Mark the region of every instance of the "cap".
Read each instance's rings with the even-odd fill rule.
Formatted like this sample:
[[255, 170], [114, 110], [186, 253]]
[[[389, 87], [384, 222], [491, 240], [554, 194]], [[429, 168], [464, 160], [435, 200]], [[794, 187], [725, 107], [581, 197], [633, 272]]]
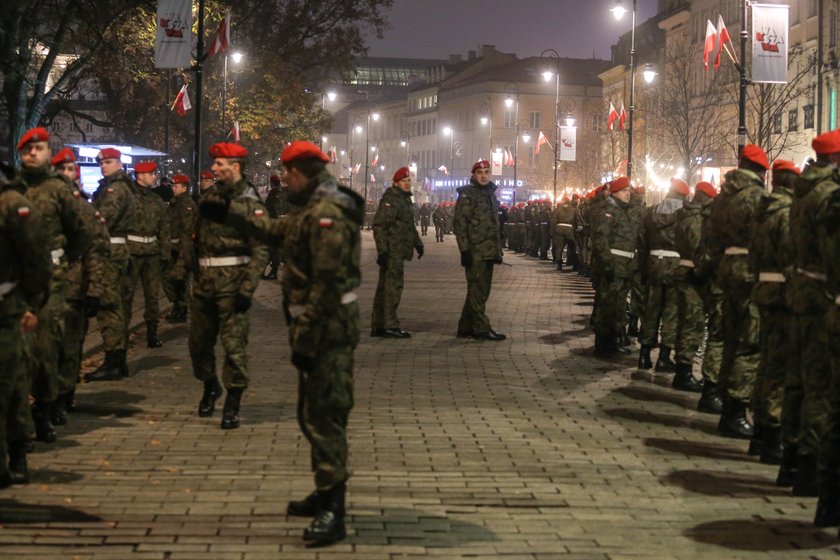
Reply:
[[687, 183], [683, 180], [679, 178], [674, 177], [670, 179], [671, 188], [670, 191], [679, 194], [683, 196], [688, 196], [690, 193], [690, 189]]
[[711, 198], [714, 198], [718, 193], [714, 187], [710, 182], [704, 181], [699, 181], [695, 186], [695, 193], [702, 193], [706, 195]]
[[612, 194], [620, 191], [630, 186], [630, 180], [626, 177], [620, 177], [608, 183], [609, 187], [609, 192]]
[[752, 144], [749, 144], [744, 146], [741, 156], [741, 158], [761, 166], [766, 170], [770, 167], [769, 159], [763, 149], [756, 145]]
[[482, 159], [480, 159], [472, 166], [471, 173], [475, 173], [476, 170], [481, 169], [489, 169], [490, 167], [490, 162], [486, 160]]
[[280, 174], [275, 172], [270, 175], [269, 182], [272, 186], [277, 186], [281, 185], [282, 179], [281, 175]]
[[222, 142], [212, 145], [209, 149], [209, 155], [213, 158], [233, 158], [242, 159], [248, 157], [248, 150], [239, 144]]
[[150, 161], [144, 162], [138, 162], [134, 167], [135, 173], [152, 173], [156, 171], [158, 166], [156, 162]]
[[121, 152], [114, 148], [103, 148], [99, 153], [96, 158], [97, 162], [109, 159], [121, 159]]
[[200, 179], [206, 179], [215, 180], [215, 176], [213, 172], [211, 171], [205, 170], [200, 173]]
[[792, 161], [779, 159], [773, 162], [772, 167], [772, 171], [789, 171], [794, 173], [798, 176], [801, 172], [800, 169]]
[[51, 165], [56, 166], [66, 163], [72, 163], [77, 161], [74, 153], [70, 147], [65, 147], [57, 153], [51, 160]]
[[46, 129], [41, 127], [37, 127], [29, 130], [21, 137], [17, 145], [19, 151], [29, 143], [32, 142], [49, 141], [50, 135]]
[[395, 173], [392, 180], [396, 183], [400, 181], [405, 178], [410, 177], [410, 173], [409, 168], [404, 166], [398, 169]]
[[189, 185], [190, 183], [190, 177], [184, 174], [177, 174], [172, 177], [172, 183], [175, 184], [182, 184]]
[[840, 152], [840, 129], [836, 129], [822, 134], [812, 140], [812, 147], [818, 155], [826, 155]]
[[326, 163], [330, 161], [328, 156], [314, 143], [306, 141], [295, 141], [285, 147], [281, 154], [281, 161], [285, 164], [298, 159], [316, 159]]

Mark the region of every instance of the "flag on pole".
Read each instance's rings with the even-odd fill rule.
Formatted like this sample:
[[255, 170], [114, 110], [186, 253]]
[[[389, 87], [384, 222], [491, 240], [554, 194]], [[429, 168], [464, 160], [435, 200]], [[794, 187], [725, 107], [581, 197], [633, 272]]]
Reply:
[[334, 145], [329, 149], [327, 154], [331, 163], [336, 163], [337, 161], [337, 147]]
[[442, 172], [446, 175], [449, 175], [449, 171], [446, 166], [442, 164], [437, 170]]
[[378, 165], [379, 161], [379, 153], [375, 154], [374, 158], [371, 163], [372, 166], [374, 166]]
[[719, 45], [714, 62], [714, 67], [717, 69], [720, 65], [720, 54], [721, 50], [725, 50], [727, 54], [734, 63], [737, 60], [734, 56], [734, 48], [730, 52], [730, 47], [726, 46], [728, 42], [731, 47], [731, 38], [726, 27], [721, 15], [718, 15], [718, 25]]
[[608, 114], [607, 125], [608, 130], [613, 130], [614, 123], [619, 117], [618, 113], [615, 108], [612, 102], [610, 102], [610, 109]]
[[535, 147], [534, 154], [535, 156], [539, 154], [540, 147], [544, 144], [547, 144], [549, 148], [553, 150], [552, 146], [542, 131], [540, 130], [538, 135], [538, 139]]
[[376, 181], [376, 179], [374, 175], [372, 174], [371, 173], [370, 178], [371, 183], [375, 183]]
[[238, 120], [233, 122], [233, 124], [228, 134], [228, 138], [232, 138], [236, 142], [240, 142], [241, 138], [240, 131], [240, 126]]
[[704, 66], [705, 70], [708, 70], [709, 56], [715, 49], [717, 41], [717, 31], [711, 21], [707, 20], [706, 32], [704, 48]]
[[215, 37], [208, 51], [208, 56], [212, 56], [222, 52], [226, 52], [230, 46], [230, 27], [231, 11], [228, 10], [218, 29]]
[[618, 127], [621, 131], [625, 130], [625, 123], [627, 116], [623, 102], [622, 103], [621, 110], [619, 116], [619, 123]]
[[184, 84], [178, 93], [170, 110], [176, 110], [179, 115], [185, 116], [187, 111], [192, 108], [187, 89], [187, 84]]
[[361, 164], [357, 162], [353, 168], [353, 174], [356, 175], [359, 173]]

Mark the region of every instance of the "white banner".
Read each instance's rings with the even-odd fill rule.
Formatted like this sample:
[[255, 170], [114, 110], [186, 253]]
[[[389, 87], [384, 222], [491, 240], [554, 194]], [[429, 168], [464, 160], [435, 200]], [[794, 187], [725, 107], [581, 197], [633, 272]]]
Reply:
[[501, 176], [503, 172], [503, 156], [501, 152], [495, 152], [495, 151], [491, 153], [491, 176]]
[[559, 161], [576, 161], [576, 127], [564, 126], [560, 126], [560, 141]]
[[155, 56], [155, 68], [178, 68], [191, 66], [192, 62], [193, 39], [192, 32], [192, 0], [158, 0], [158, 7], [156, 19]]
[[752, 82], [759, 83], [786, 83], [788, 79], [787, 65], [788, 59], [788, 28], [789, 6], [772, 4], [752, 4]]

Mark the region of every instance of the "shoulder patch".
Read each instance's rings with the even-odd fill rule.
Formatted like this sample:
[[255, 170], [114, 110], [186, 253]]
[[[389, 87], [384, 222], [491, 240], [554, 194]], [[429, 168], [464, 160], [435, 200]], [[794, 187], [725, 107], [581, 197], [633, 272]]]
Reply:
[[264, 211], [261, 209], [258, 208], [254, 210], [254, 215], [259, 217], [264, 215]]
[[110, 187], [108, 189], [107, 187], [107, 192], [111, 192], [110, 193], [114, 192], [114, 188]]
[[79, 191], [74, 190], [73, 192], [73, 196], [77, 198], [79, 198], [81, 196], [79, 192]]
[[330, 218], [321, 218], [319, 221], [319, 227], [322, 228], [332, 228], [334, 224], [334, 220]]
[[31, 211], [29, 207], [25, 206], [20, 206], [17, 210], [18, 215], [22, 217], [27, 217], [30, 215]]
[[391, 204], [387, 202], [383, 202], [383, 205], [389, 207], [391, 206]]
[[604, 216], [608, 218], [612, 218], [612, 214], [608, 213], [605, 213]]

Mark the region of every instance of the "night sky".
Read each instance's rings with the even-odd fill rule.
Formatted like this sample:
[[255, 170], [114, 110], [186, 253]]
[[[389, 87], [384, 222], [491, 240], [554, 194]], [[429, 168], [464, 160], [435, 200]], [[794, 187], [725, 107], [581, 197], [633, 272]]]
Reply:
[[[563, 56], [586, 58], [593, 57], [610, 59], [610, 47], [620, 35], [630, 29], [630, 13], [618, 22], [609, 11], [615, 0], [395, 0], [390, 16], [391, 25], [382, 40], [369, 39], [369, 56], [424, 58], [448, 58], [448, 54], [466, 54], [481, 44], [494, 44], [499, 51], [515, 53], [521, 58], [539, 55], [545, 48], [554, 48]], [[656, 14], [656, 0], [637, 0], [637, 23], [641, 22]], [[631, 0], [625, 0], [624, 6], [631, 7]]]

